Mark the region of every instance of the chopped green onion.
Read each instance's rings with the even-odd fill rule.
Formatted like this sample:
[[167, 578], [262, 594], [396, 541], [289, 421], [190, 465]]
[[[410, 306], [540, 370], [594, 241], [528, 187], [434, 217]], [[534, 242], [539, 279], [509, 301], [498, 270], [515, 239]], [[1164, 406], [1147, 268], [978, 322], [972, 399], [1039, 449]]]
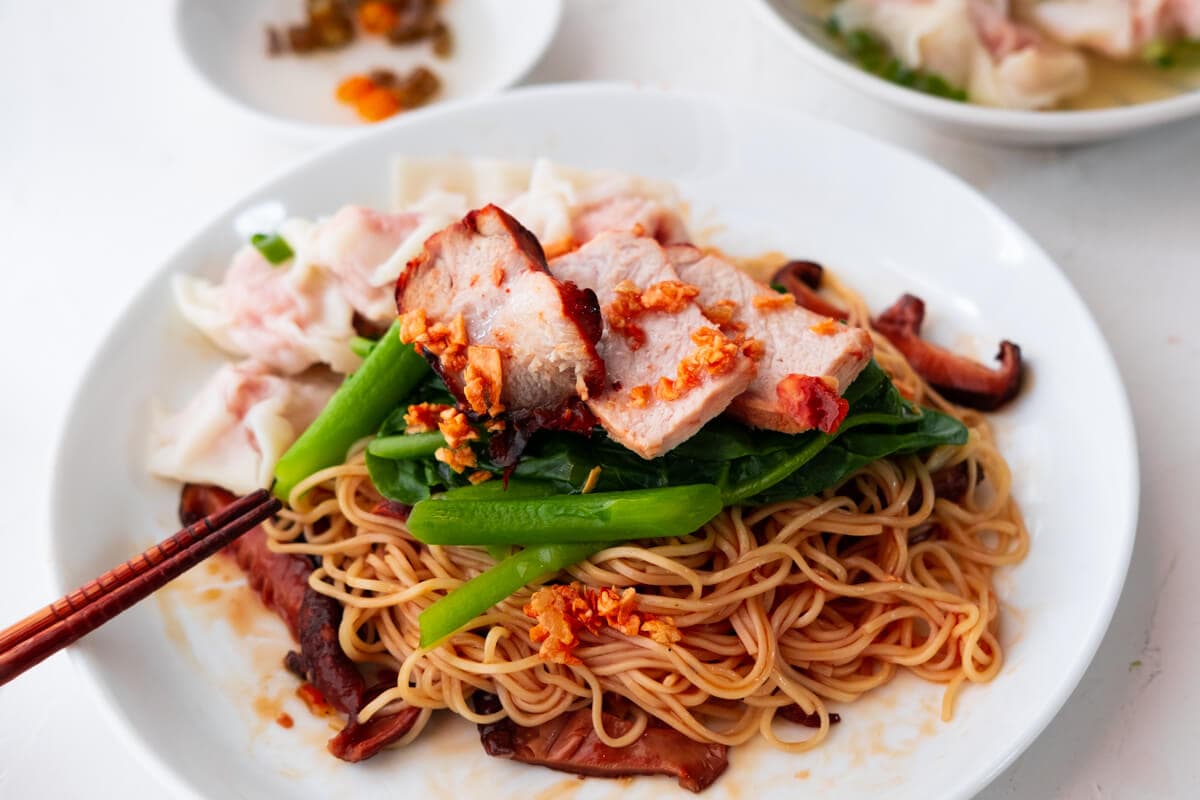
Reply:
[[869, 31], [861, 29], [844, 31], [836, 17], [829, 17], [825, 24], [826, 33], [841, 44], [847, 53], [863, 70], [895, 84], [920, 92], [945, 99], [964, 102], [968, 99], [965, 90], [953, 86], [941, 76], [909, 67], [895, 57], [887, 43]]
[[265, 234], [259, 233], [251, 236], [251, 243], [261, 253], [263, 257], [273, 265], [280, 265], [293, 257], [294, 253], [287, 241], [278, 234]]
[[723, 506], [720, 490], [711, 483], [629, 491], [489, 501], [434, 499], [420, 501], [413, 508], [407, 523], [410, 533], [425, 544], [439, 545], [544, 544], [566, 542], [606, 542], [678, 536], [692, 533], [716, 515]]
[[391, 327], [359, 368], [345, 379], [319, 416], [284, 454], [276, 465], [274, 494], [286, 502], [291, 491], [301, 481], [320, 470], [343, 462], [351, 446], [361, 439], [376, 432], [389, 413], [429, 372], [428, 362], [410, 346], [400, 341], [398, 320]]
[[367, 452], [374, 456], [394, 460], [411, 460], [433, 456], [438, 449], [446, 446], [445, 437], [438, 431], [413, 434], [401, 434], [376, 438], [367, 446]]
[[366, 358], [378, 343], [378, 340], [357, 336], [353, 336], [349, 342], [349, 346], [352, 351], [361, 358]]
[[419, 615], [420, 645], [424, 648], [432, 647], [464, 627], [481, 614], [527, 585], [540, 582], [562, 570], [586, 559], [608, 545], [604, 543], [545, 544], [527, 548], [503, 560], [495, 566], [442, 597], [426, 609]]
[[771, 288], [778, 293], [784, 294], [788, 294], [788, 289], [782, 284], [773, 282], [770, 285]]

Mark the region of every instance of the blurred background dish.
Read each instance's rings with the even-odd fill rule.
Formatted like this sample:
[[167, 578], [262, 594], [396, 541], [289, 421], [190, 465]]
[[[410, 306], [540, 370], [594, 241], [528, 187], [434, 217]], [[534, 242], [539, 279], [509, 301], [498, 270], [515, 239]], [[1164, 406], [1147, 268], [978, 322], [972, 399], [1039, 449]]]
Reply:
[[402, 115], [403, 111], [437, 101], [485, 94], [515, 84], [532, 68], [552, 41], [562, 12], [562, 0], [176, 0], [175, 31], [188, 63], [211, 87], [246, 110], [295, 131], [316, 136], [341, 133]]
[[[1072, 143], [1108, 139], [1200, 113], [1200, 63], [1188, 64], [1200, 49], [1195, 41], [1148, 38], [1110, 30], [1118, 44], [1096, 34], [1052, 33], [1046, 26], [1012, 22], [1006, 3], [989, 0], [930, 0], [918, 4], [890, 0], [754, 0], [760, 17], [805, 60], [858, 90], [917, 115], [952, 132], [991, 140], [1030, 144]], [[1041, 4], [1068, 7], [1072, 14], [1088, 14], [1087, 3], [1050, 2]], [[1037, 4], [1025, 3], [1029, 15], [1039, 14]], [[1171, 36], [1187, 36], [1173, 27]]]

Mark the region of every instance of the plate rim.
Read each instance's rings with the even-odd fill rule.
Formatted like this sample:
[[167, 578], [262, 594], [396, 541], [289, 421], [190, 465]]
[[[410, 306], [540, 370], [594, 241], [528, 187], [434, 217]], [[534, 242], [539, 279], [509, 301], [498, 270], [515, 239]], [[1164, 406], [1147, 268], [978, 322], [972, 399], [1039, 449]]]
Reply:
[[943, 99], [899, 86], [869, 73], [825, 51], [789, 22], [775, 6], [776, 0], [751, 0], [757, 16], [810, 65], [867, 96], [898, 106], [909, 112], [970, 128], [1020, 135], [1053, 135], [1063, 137], [1113, 137], [1138, 130], [1157, 127], [1200, 114], [1200, 89], [1161, 99], [1112, 108], [1077, 110], [1025, 110], [997, 108]]
[[[484, 107], [528, 100], [553, 102], [558, 98], [618, 103], [633, 98], [659, 97], [702, 108], [716, 104], [750, 114], [791, 120], [795, 124], [826, 129], [924, 169], [928, 169], [967, 193], [983, 211], [999, 222], [1049, 268], [1048, 274], [1084, 316], [1090, 337], [1097, 343], [1101, 364], [1118, 391], [1113, 400], [1120, 412], [1109, 435], [1118, 434], [1123, 450], [1115, 461], [1126, 469], [1119, 483], [1129, 485], [1127, 515], [1112, 528], [1122, 535], [1119, 552], [1102, 601], [1068, 669], [1058, 673], [1050, 700], [1033, 715], [1022, 736], [1007, 742], [989, 769], [980, 770], [947, 786], [947, 798], [970, 798], [992, 782], [1035, 742], [1070, 699], [1093, 660], [1110, 625], [1125, 584], [1136, 538], [1141, 489], [1136, 431], [1128, 391], [1107, 340], [1091, 312], [1067, 276], [1029, 234], [991, 200], [960, 177], [936, 163], [889, 142], [835, 122], [790, 109], [749, 100], [732, 99], [709, 94], [611, 82], [574, 82], [524, 87], [504, 93], [457, 99], [412, 112], [398, 124], [367, 129], [363, 134], [334, 141], [256, 181], [196, 227], [152, 269], [107, 328], [77, 378], [55, 439], [49, 504], [49, 554], [52, 585], [62, 594], [73, 589], [66, 576], [69, 551], [64, 546], [62, 513], [65, 484], [66, 447], [72, 437], [88, 386], [107, 361], [117, 331], [185, 254], [203, 240], [210, 230], [248, 205], [270, 186], [337, 154], [394, 134], [400, 127], [425, 124], [427, 120]], [[180, 796], [204, 796], [166, 759], [162, 759], [125, 714], [99, 672], [99, 658], [86, 647], [68, 649], [71, 662], [105, 718], [141, 764], [165, 786]]]

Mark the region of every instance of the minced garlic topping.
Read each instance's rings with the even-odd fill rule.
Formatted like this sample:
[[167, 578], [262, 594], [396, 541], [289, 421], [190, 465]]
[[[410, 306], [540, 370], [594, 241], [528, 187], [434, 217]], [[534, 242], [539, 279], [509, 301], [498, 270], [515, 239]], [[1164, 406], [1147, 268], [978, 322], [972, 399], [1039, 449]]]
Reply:
[[446, 409], [451, 409], [449, 405], [430, 403], [421, 403], [408, 406], [404, 416], [406, 426], [404, 434], [413, 434], [431, 432], [437, 429], [440, 416]]
[[428, 330], [426, 314], [423, 308], [418, 308], [407, 311], [400, 315], [400, 338], [403, 343], [415, 343], [428, 338]]
[[434, 456], [436, 460], [446, 464], [455, 472], [461, 474], [465, 469], [477, 467], [478, 463], [474, 452], [469, 445], [464, 443], [452, 449], [444, 447], [436, 450]]
[[756, 338], [751, 337], [740, 341], [742, 352], [745, 356], [756, 362], [761, 360], [765, 355], [765, 346], [762, 341]]
[[503, 369], [500, 351], [494, 347], [472, 345], [467, 348], [467, 364], [464, 376], [464, 396], [474, 413], [495, 416], [505, 411], [500, 399], [503, 385]]
[[439, 413], [438, 429], [446, 440], [447, 446], [453, 449], [458, 447], [466, 442], [478, 440], [479, 435], [470, 424], [464, 412], [448, 407]]
[[723, 327], [729, 325], [733, 320], [738, 305], [733, 299], [725, 299], [719, 301], [711, 306], [703, 307], [702, 312], [706, 318], [715, 324]]
[[718, 375], [727, 373], [734, 368], [741, 353], [740, 343], [730, 339], [716, 328], [701, 327], [690, 335], [697, 348], [679, 363], [675, 380], [663, 376], [654, 387], [654, 395], [657, 399], [668, 402], [678, 399], [700, 385], [706, 375]]
[[677, 313], [688, 307], [701, 292], [697, 287], [675, 280], [662, 281], [651, 285], [643, 291], [631, 281], [623, 280], [614, 288], [615, 298], [603, 311], [610, 328], [624, 336], [631, 350], [636, 350], [645, 344], [645, 333], [635, 321], [646, 312]]
[[644, 311], [641, 301], [641, 291], [630, 281], [626, 280], [621, 282], [614, 288], [615, 298], [604, 310], [604, 315], [611, 329], [625, 337], [630, 350], [637, 350], [646, 343], [645, 332], [636, 324], [636, 320]]
[[809, 326], [809, 330], [822, 336], [830, 336], [836, 334], [842, 327], [833, 318], [827, 318], [813, 325]]
[[454, 372], [461, 371], [466, 365], [466, 348], [469, 342], [465, 319], [462, 314], [458, 314], [448, 327], [439, 321], [429, 325], [425, 311], [422, 307], [405, 312], [400, 318], [400, 336], [402, 342], [419, 345], [440, 359], [443, 367]]
[[666, 313], [678, 313], [688, 306], [699, 294], [700, 290], [696, 287], [679, 281], [671, 280], [652, 284], [641, 295], [642, 306], [647, 310], [660, 311]]
[[645, 635], [654, 641], [668, 647], [683, 638], [671, 618], [638, 611], [638, 595], [632, 587], [621, 590], [614, 588], [592, 589], [576, 582], [569, 585], [546, 586], [535, 592], [524, 609], [525, 615], [538, 621], [529, 632], [531, 642], [541, 645], [538, 656], [546, 661], [577, 665], [583, 662], [573, 653], [580, 642], [580, 634], [585, 631], [594, 635], [607, 627], [629, 636]]
[[593, 491], [598, 483], [602, 468], [598, 465], [592, 468], [580, 490], [581, 494], [587, 494]]
[[774, 293], [769, 295], [763, 295], [755, 296], [752, 300], [752, 304], [755, 309], [762, 311], [776, 311], [796, 305], [792, 294]]

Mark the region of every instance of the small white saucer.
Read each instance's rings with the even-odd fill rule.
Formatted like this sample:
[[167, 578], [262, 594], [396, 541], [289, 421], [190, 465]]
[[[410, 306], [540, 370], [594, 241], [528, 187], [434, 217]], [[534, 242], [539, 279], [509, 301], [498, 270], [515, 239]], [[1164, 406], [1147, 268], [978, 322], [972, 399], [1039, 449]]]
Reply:
[[302, 23], [305, 18], [303, 0], [176, 0], [175, 33], [188, 62], [206, 83], [242, 108], [276, 124], [310, 136], [342, 134], [366, 127], [352, 107], [339, 103], [333, 94], [339, 82], [350, 75], [381, 67], [402, 73], [422, 64], [432, 69], [443, 82], [437, 100], [469, 97], [497, 91], [516, 83], [531, 69], [551, 42], [561, 17], [562, 0], [447, 0], [443, 13], [453, 36], [453, 52], [449, 58], [437, 58], [428, 42], [393, 47], [380, 37], [362, 36], [343, 50], [327, 53], [269, 56], [266, 47], [266, 28]]

